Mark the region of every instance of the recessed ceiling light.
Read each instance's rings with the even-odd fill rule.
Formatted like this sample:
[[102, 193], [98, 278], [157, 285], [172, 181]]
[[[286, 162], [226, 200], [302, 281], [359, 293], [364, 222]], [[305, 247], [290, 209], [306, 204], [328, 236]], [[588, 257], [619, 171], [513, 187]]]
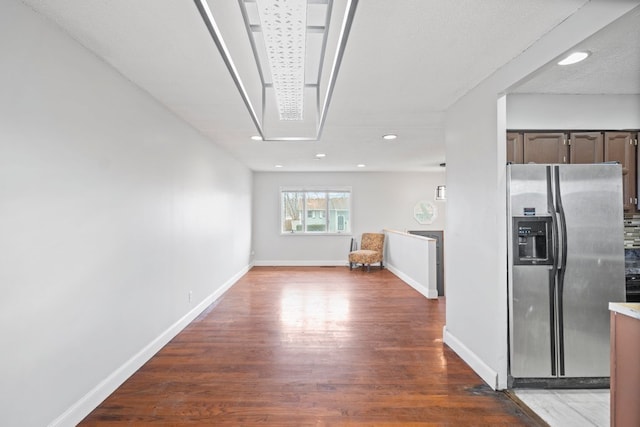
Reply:
[[393, 140], [397, 138], [397, 135], [395, 134], [385, 134], [387, 135], [383, 135], [383, 139], [388, 140]]
[[251, 135], [251, 140], [257, 141], [261, 141], [264, 139], [260, 136], [256, 135], [252, 136]]
[[283, 165], [279, 164], [277, 164], [273, 167], [278, 168], [283, 168]]
[[326, 157], [326, 154], [322, 153], [319, 153], [314, 157], [318, 158], [322, 158]]
[[364, 164], [358, 164], [357, 167], [359, 168], [363, 168], [367, 166]]
[[558, 62], [558, 65], [569, 65], [577, 63], [587, 58], [590, 54], [590, 53], [585, 51], [583, 52], [574, 52], [569, 55], [562, 60]]

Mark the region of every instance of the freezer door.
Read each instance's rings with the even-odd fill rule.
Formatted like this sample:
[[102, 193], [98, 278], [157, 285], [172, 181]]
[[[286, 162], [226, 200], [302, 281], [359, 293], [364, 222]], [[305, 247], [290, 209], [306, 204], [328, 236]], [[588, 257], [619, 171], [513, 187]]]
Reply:
[[551, 318], [553, 307], [550, 303], [549, 292], [549, 268], [545, 266], [531, 266], [524, 265], [514, 267], [512, 272], [514, 284], [510, 301], [510, 375], [519, 378], [544, 378], [553, 376], [555, 361], [551, 343], [555, 341], [554, 327]]
[[547, 199], [547, 174], [545, 165], [508, 165], [507, 170], [508, 196], [508, 238], [509, 327], [509, 372], [512, 377], [525, 378], [540, 378], [552, 376], [552, 342], [554, 338], [554, 327], [551, 316], [554, 311], [549, 296], [551, 267], [547, 265], [518, 265], [514, 262], [517, 257], [514, 251], [518, 234], [514, 227], [514, 217], [534, 216], [548, 216]]
[[507, 168], [508, 198], [509, 218], [524, 216], [544, 216], [548, 215], [547, 202], [547, 196], [546, 165], [528, 165], [509, 165]]
[[622, 180], [620, 165], [568, 165], [558, 167], [563, 208], [565, 212], [567, 233], [567, 255], [562, 296], [562, 321], [564, 340], [564, 375], [570, 377], [608, 377], [610, 368], [609, 361], [609, 302], [624, 301], [625, 293], [623, 231]]

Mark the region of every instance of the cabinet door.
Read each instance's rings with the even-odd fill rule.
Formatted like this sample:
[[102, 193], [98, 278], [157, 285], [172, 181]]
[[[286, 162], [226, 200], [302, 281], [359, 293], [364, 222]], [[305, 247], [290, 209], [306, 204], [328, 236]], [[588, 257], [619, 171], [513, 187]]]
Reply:
[[568, 151], [566, 141], [566, 135], [563, 133], [525, 133], [523, 142], [524, 148], [524, 153], [523, 157], [524, 163], [567, 163]]
[[628, 132], [605, 132], [604, 139], [604, 161], [616, 161], [620, 163], [622, 167], [623, 179], [623, 195], [624, 209], [627, 211], [635, 211], [635, 205], [637, 204], [636, 181], [636, 147], [635, 134]]
[[514, 132], [507, 132], [507, 162], [513, 163], [520, 164], [524, 163], [523, 146], [523, 134]]
[[570, 163], [577, 164], [582, 164], [599, 163], [603, 162], [604, 156], [603, 134], [600, 132], [584, 132], [580, 133], [570, 133], [569, 155]]

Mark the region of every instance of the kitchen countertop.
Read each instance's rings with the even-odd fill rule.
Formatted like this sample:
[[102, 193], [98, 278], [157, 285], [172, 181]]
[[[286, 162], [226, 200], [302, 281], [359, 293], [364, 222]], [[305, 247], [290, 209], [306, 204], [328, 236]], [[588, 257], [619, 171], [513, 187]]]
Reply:
[[609, 302], [609, 310], [640, 320], [640, 303], [621, 303]]

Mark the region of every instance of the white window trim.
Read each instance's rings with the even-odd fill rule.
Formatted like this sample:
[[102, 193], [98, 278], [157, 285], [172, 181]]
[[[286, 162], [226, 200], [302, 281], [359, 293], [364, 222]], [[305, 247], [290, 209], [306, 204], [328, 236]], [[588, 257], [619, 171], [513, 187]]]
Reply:
[[[348, 186], [281, 186], [278, 193], [280, 209], [279, 224], [280, 235], [285, 236], [351, 236], [353, 228], [351, 224], [351, 218], [353, 217], [352, 208], [352, 187]], [[327, 193], [340, 192], [345, 192], [349, 193], [349, 202], [348, 206], [349, 218], [349, 231], [343, 232], [333, 232], [283, 231], [284, 208], [282, 194], [285, 192], [323, 192]], [[328, 202], [325, 212], [325, 218], [328, 229], [329, 227], [329, 206]], [[307, 211], [305, 202], [305, 211], [301, 218], [303, 218], [303, 230], [306, 229], [306, 219]]]

